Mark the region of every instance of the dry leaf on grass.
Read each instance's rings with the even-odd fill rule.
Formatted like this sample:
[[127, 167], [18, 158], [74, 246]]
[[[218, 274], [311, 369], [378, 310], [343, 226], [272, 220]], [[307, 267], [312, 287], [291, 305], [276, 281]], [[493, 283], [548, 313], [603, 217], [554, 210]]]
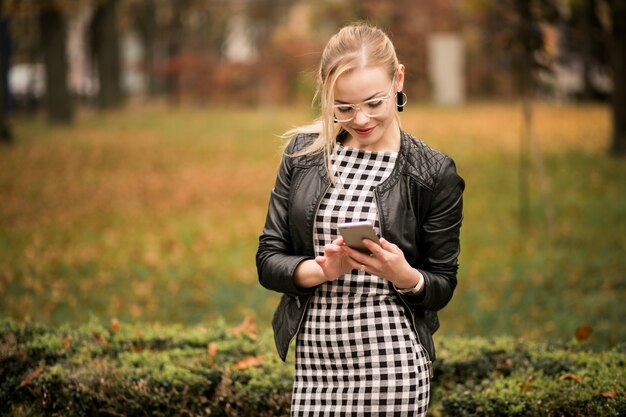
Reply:
[[265, 360], [266, 359], [266, 355], [263, 355], [259, 356], [248, 356], [234, 364], [233, 366], [235, 369], [239, 369], [244, 370], [253, 367], [261, 365]]
[[117, 318], [113, 318], [111, 321], [110, 325], [110, 329], [112, 333], [116, 333], [121, 329], [121, 325], [119, 320]]
[[617, 390], [614, 386], [614, 388], [608, 391], [605, 391], [601, 393], [601, 396], [605, 398], [607, 398], [614, 399], [617, 395]]
[[533, 381], [534, 379], [532, 375], [528, 377], [526, 381], [519, 384], [518, 385], [521, 391], [527, 391], [533, 388]]
[[240, 325], [233, 327], [230, 330], [232, 335], [236, 336], [240, 334], [245, 334], [249, 337], [254, 340], [256, 339], [256, 323], [255, 319], [251, 316], [247, 315], [244, 320]]
[[63, 350], [66, 351], [70, 348], [73, 338], [71, 335], [67, 335], [69, 336], [64, 337], [63, 342]]
[[584, 384], [583, 377], [571, 373], [567, 373], [562, 375], [559, 377], [559, 380], [571, 379], [574, 380], [580, 384]]
[[588, 340], [593, 330], [591, 326], [587, 325], [583, 325], [576, 329], [575, 334], [576, 339], [580, 342], [582, 342]]
[[105, 344], [106, 346], [107, 342], [105, 336], [101, 333], [97, 333], [95, 334], [94, 335], [94, 342], [97, 344]]
[[44, 369], [45, 368], [41, 367], [29, 373], [21, 382], [19, 386], [19, 388], [21, 388], [27, 385], [35, 378], [43, 372]]

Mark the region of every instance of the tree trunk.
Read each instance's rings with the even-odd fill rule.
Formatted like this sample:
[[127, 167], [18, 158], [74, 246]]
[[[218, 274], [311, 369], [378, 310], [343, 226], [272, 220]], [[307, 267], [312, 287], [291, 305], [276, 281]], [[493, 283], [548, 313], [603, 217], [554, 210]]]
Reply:
[[179, 59], [181, 51], [183, 32], [182, 18], [183, 14], [182, 9], [187, 5], [184, 1], [176, 5], [172, 10], [171, 20], [169, 25], [169, 29], [167, 49], [167, 55], [168, 69], [166, 74], [165, 85], [169, 104], [173, 106], [179, 106], [181, 98], [181, 68], [174, 63]]
[[120, 50], [116, 14], [118, 0], [109, 0], [101, 3], [97, 7], [91, 22], [92, 48], [96, 60], [99, 83], [98, 100], [98, 104], [100, 108], [105, 109], [116, 108], [122, 103], [121, 76], [121, 69]]
[[520, 91], [522, 103], [522, 117], [523, 123], [520, 146], [520, 224], [523, 230], [528, 226], [530, 217], [528, 183], [530, 160], [530, 154], [532, 154], [540, 187], [547, 233], [550, 238], [554, 238], [555, 226], [555, 218], [554, 211], [551, 201], [551, 190], [538, 137], [534, 134], [531, 101], [534, 89], [534, 80], [533, 55], [536, 49], [533, 39], [533, 35], [537, 31], [538, 21], [532, 12], [532, 3], [524, 1], [517, 4], [517, 11], [521, 20], [520, 34], [522, 45], [522, 59], [520, 67]]
[[10, 40], [8, 28], [8, 18], [5, 18], [2, 8], [2, 4], [0, 4], [0, 144], [12, 144], [12, 134], [6, 118], [8, 100], [9, 96], [8, 83], [8, 75], [10, 52]]
[[591, 35], [593, 30], [591, 21], [595, 12], [595, 1], [589, 0], [584, 2], [583, 7], [581, 28], [584, 35], [580, 39], [581, 42], [580, 47], [583, 68], [582, 69], [582, 82], [583, 80], [582, 100], [588, 101], [593, 99], [594, 95], [594, 88], [591, 77], [593, 46], [593, 41]]
[[144, 0], [136, 7], [136, 21], [137, 27], [144, 51], [143, 64], [144, 73], [148, 81], [148, 96], [155, 97], [158, 91], [157, 82], [155, 74], [155, 56], [154, 52], [156, 35], [156, 11], [155, 0]]
[[611, 153], [615, 155], [626, 155], [626, 2], [622, 0], [614, 0], [610, 2], [611, 7], [612, 25], [611, 42], [610, 46], [613, 75], [613, 95], [612, 100], [613, 122], [613, 128], [611, 149]]
[[65, 19], [59, 11], [51, 8], [42, 9], [39, 19], [41, 42], [45, 67], [46, 81], [46, 95], [45, 102], [49, 121], [53, 123], [69, 124], [73, 118], [73, 108], [72, 99], [68, 87], [67, 79], [68, 67], [66, 47], [66, 26]]
[[532, 17], [529, 4], [525, 2], [514, 3], [515, 11], [520, 17], [519, 35], [521, 39], [521, 61], [518, 70], [519, 93], [522, 99], [522, 126], [520, 138], [519, 169], [519, 191], [520, 195], [519, 200], [519, 221], [520, 229], [524, 230], [528, 228], [530, 223], [530, 200], [529, 193], [530, 155], [532, 147], [530, 135], [532, 120], [529, 102], [532, 88], [532, 46], [530, 42], [531, 34]]

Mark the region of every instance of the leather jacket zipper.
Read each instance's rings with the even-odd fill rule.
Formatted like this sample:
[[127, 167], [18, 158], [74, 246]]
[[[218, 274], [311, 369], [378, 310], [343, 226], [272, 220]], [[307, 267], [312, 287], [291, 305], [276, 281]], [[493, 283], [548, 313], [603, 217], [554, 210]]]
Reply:
[[[301, 314], [295, 333], [291, 337], [289, 341], [289, 345], [291, 345], [292, 341], [296, 337], [300, 330], [311, 298], [311, 296], [308, 296]], [[296, 297], [298, 308], [300, 308], [301, 304], [299, 296], [296, 296]]]
[[[417, 328], [415, 321], [415, 316], [412, 310], [400, 294], [396, 292], [396, 294], [407, 309], [411, 317], [411, 321], [413, 326], [418, 343], [422, 346], [427, 362], [427, 366], [428, 370], [429, 378], [432, 379], [434, 375], [433, 365], [428, 352], [425, 347], [422, 343]], [[379, 215], [380, 231], [380, 238], [384, 237], [383, 234], [383, 228], [384, 230], [382, 211], [380, 205], [380, 200], [377, 188], [374, 192]]]
[[[310, 302], [311, 296], [309, 295], [305, 303], [304, 309], [303, 309], [295, 332], [290, 339], [289, 344], [290, 344], [300, 331], [308, 306]], [[320, 206], [324, 196], [329, 189], [331, 184], [329, 183], [326, 187], [323, 193], [321, 193], [321, 196], [317, 202], [315, 211], [313, 212], [316, 214]], [[299, 296], [296, 296], [296, 302], [299, 309], [302, 304]], [[312, 234], [312, 247], [315, 251], [315, 240], [313, 232]], [[313, 219], [313, 224], [315, 221]]]
[[399, 293], [397, 295], [401, 301], [406, 307], [410, 313], [413, 327], [418, 343], [422, 346], [427, 362], [427, 366], [430, 380], [434, 375], [433, 365], [428, 352], [425, 347], [421, 342], [420, 338], [419, 333], [416, 326], [415, 320], [415, 316], [413, 312], [409, 306]]

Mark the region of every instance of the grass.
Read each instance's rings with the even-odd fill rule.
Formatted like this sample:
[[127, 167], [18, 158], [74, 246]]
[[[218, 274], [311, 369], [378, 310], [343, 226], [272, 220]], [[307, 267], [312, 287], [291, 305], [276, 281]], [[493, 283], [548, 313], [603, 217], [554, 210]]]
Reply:
[[[253, 258], [280, 155], [280, 133], [293, 125], [308, 121], [312, 113], [305, 108], [267, 110], [203, 108], [169, 109], [155, 104], [107, 114], [83, 113], [73, 127], [50, 127], [39, 118], [12, 121], [18, 141], [14, 147], [0, 149], [0, 315], [54, 323], [84, 323], [90, 316], [149, 322], [211, 323], [221, 317], [234, 324], [247, 315], [255, 315], [261, 327], [268, 326], [279, 296], [258, 286]], [[519, 155], [520, 107], [509, 103], [479, 103], [460, 108], [412, 107], [402, 114], [403, 127], [454, 158], [467, 183], [459, 287], [452, 302], [442, 313], [442, 334], [510, 335], [528, 338], [571, 339], [579, 326], [592, 326], [591, 343], [603, 346], [625, 341], [626, 291], [626, 161], [607, 156], [610, 119], [609, 110], [600, 106], [573, 106], [535, 105], [535, 132], [544, 152], [556, 221], [554, 237], [547, 235], [536, 170], [529, 172], [529, 224], [519, 227]]]

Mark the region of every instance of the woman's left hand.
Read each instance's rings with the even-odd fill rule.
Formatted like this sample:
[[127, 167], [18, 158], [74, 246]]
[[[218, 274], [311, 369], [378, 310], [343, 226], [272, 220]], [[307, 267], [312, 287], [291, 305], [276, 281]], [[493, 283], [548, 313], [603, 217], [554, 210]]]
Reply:
[[406, 260], [403, 252], [399, 247], [381, 237], [379, 245], [368, 239], [364, 239], [364, 244], [370, 250], [371, 255], [360, 252], [346, 246], [343, 247], [348, 256], [347, 259], [352, 268], [358, 270], [364, 268], [365, 272], [378, 276], [392, 282], [398, 288], [407, 288], [414, 287], [418, 282], [420, 278], [420, 273], [409, 264]]

